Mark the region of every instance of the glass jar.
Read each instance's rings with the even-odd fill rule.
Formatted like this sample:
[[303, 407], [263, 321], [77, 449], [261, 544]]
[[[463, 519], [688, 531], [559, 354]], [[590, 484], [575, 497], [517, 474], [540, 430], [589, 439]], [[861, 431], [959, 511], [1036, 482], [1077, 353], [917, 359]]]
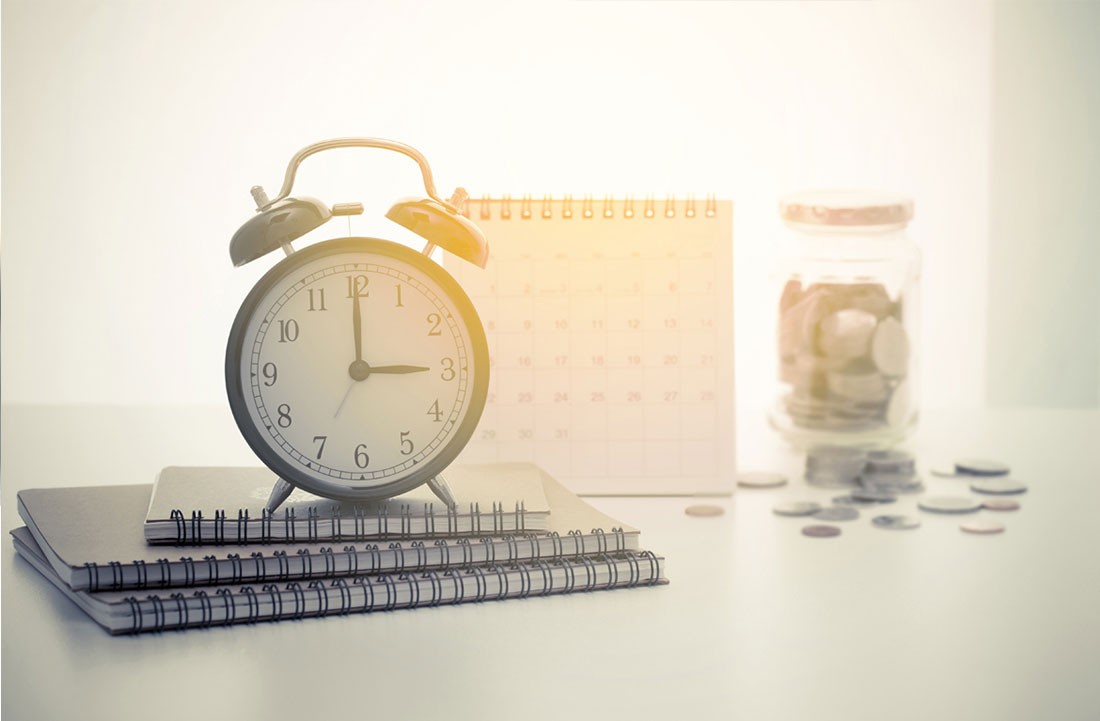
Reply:
[[782, 198], [778, 208], [784, 225], [773, 287], [777, 301], [777, 393], [770, 414], [771, 425], [794, 446], [842, 445], [885, 447], [901, 442], [915, 429], [918, 419], [918, 351], [920, 250], [904, 232], [914, 210], [911, 199], [883, 193], [832, 191], [800, 193]]

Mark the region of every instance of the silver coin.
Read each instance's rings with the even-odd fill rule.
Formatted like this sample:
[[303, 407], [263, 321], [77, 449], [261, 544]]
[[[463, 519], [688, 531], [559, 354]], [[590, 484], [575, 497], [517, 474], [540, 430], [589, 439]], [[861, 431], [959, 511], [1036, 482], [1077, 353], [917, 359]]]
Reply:
[[1027, 485], [1014, 480], [1005, 478], [991, 478], [989, 479], [976, 480], [970, 483], [970, 487], [973, 491], [986, 494], [1001, 495], [1007, 495], [1023, 493], [1027, 491]]
[[857, 520], [860, 516], [859, 511], [854, 508], [843, 506], [833, 506], [835, 507], [824, 508], [814, 513], [813, 517], [818, 520], [835, 522]]
[[719, 516], [724, 514], [724, 509], [720, 506], [704, 504], [688, 506], [685, 510], [686, 515], [701, 517], [712, 517]]
[[955, 461], [956, 473], [963, 474], [985, 476], [1001, 476], [1009, 474], [1010, 468], [1006, 465], [997, 461], [982, 459], [960, 459]]
[[1014, 511], [1020, 509], [1020, 504], [1014, 500], [998, 498], [992, 498], [984, 501], [982, 505], [984, 509], [1001, 512]]
[[885, 504], [886, 503], [892, 503], [898, 500], [896, 496], [888, 492], [871, 488], [860, 488], [852, 491], [850, 495], [854, 498], [859, 500]]
[[899, 515], [882, 515], [872, 518], [872, 524], [878, 528], [893, 530], [912, 530], [920, 527], [921, 523], [919, 519], [913, 516]]
[[760, 471], [758, 472], [743, 472], [737, 474], [737, 484], [742, 487], [755, 488], [770, 488], [785, 485], [788, 481], [787, 477], [783, 474], [775, 472], [768, 472]]
[[840, 536], [841, 530], [839, 527], [827, 525], [810, 525], [802, 528], [802, 534], [809, 537], [823, 538]]
[[910, 352], [910, 347], [908, 337], [902, 324], [891, 316], [879, 322], [871, 341], [871, 356], [876, 366], [884, 375], [898, 377], [906, 376]]
[[934, 476], [947, 478], [956, 477], [959, 475], [954, 464], [938, 464], [929, 467], [929, 472]]
[[834, 505], [854, 507], [858, 508], [877, 505], [876, 501], [859, 498], [855, 496], [855, 489], [852, 494], [837, 496], [831, 499]]
[[798, 517], [811, 515], [822, 509], [819, 503], [804, 501], [791, 501], [776, 504], [773, 508], [773, 513], [781, 516]]
[[945, 496], [934, 496], [920, 499], [917, 504], [919, 508], [926, 511], [941, 513], [968, 513], [978, 511], [982, 503], [972, 498]]
[[868, 464], [872, 466], [906, 464], [910, 464], [914, 461], [914, 457], [906, 451], [898, 449], [882, 449], [869, 451], [867, 458]]
[[960, 529], [965, 532], [975, 534], [996, 534], [1005, 531], [1005, 525], [996, 522], [977, 520], [972, 520], [964, 523], [960, 525]]

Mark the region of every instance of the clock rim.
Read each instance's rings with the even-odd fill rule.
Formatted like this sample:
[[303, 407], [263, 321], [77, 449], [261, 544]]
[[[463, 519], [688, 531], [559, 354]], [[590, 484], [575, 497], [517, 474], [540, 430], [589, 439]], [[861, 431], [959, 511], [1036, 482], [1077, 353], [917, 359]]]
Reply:
[[[427, 256], [404, 245], [380, 238], [352, 236], [321, 241], [288, 255], [266, 272], [245, 297], [232, 324], [227, 345], [225, 365], [226, 390], [231, 410], [238, 428], [251, 449], [264, 464], [278, 476], [298, 488], [323, 497], [341, 501], [360, 502], [390, 498], [422, 485], [444, 471], [467, 445], [483, 413], [489, 385], [489, 355], [484, 327], [472, 302], [453, 276]], [[273, 286], [296, 269], [320, 257], [348, 251], [370, 252], [407, 262], [434, 280], [453, 303], [470, 337], [473, 372], [471, 378], [469, 408], [462, 421], [436, 456], [403, 478], [367, 488], [356, 488], [309, 475], [282, 458], [265, 440], [259, 428], [252, 420], [244, 392], [240, 366], [245, 332], [259, 302]]]

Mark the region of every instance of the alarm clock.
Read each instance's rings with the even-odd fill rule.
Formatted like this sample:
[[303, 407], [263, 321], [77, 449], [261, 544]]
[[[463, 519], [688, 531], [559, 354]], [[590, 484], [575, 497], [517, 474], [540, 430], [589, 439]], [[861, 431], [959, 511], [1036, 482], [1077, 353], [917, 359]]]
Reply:
[[[229, 255], [237, 267], [281, 248], [286, 255], [260, 279], [244, 300], [231, 327], [226, 352], [225, 375], [228, 398], [237, 426], [254, 453], [279, 477], [266, 507], [273, 512], [296, 487], [327, 498], [355, 502], [389, 498], [426, 483], [450, 509], [455, 503], [443, 473], [471, 437], [483, 411], [490, 376], [485, 330], [470, 300], [453, 277], [429, 257], [437, 246], [484, 269], [489, 249], [482, 232], [456, 209], [466, 196], [460, 187], [448, 202], [438, 196], [427, 160], [414, 148], [394, 141], [370, 138], [341, 138], [308, 145], [290, 160], [279, 196], [269, 199], [260, 185], [251, 189], [258, 210], [232, 237]], [[418, 162], [428, 198], [400, 200], [385, 215], [427, 241], [421, 253], [389, 239], [341, 236], [295, 251], [291, 242], [336, 217], [363, 213], [359, 202], [329, 206], [312, 197], [290, 197], [298, 165], [306, 158], [323, 150], [352, 147], [377, 148], [399, 152]]]

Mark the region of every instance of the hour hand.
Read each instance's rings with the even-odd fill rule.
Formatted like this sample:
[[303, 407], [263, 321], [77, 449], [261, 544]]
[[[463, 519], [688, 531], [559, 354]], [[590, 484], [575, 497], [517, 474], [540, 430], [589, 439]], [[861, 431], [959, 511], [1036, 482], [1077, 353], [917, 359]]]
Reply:
[[429, 367], [410, 365], [390, 365], [386, 366], [370, 366], [370, 373], [375, 374], [406, 374], [430, 371]]

